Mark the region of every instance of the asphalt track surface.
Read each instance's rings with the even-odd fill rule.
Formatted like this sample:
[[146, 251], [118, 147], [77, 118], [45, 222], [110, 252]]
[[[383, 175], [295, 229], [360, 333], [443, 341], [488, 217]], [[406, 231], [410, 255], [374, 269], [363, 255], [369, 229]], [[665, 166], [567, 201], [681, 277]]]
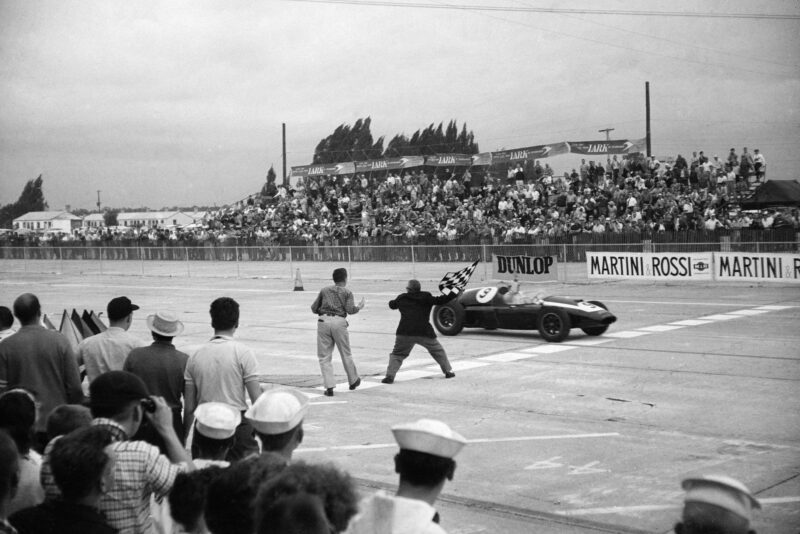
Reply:
[[[681, 510], [680, 479], [692, 474], [723, 473], [743, 481], [763, 501], [764, 509], [754, 515], [758, 532], [797, 533], [800, 516], [800, 287], [787, 285], [590, 282], [580, 279], [580, 266], [559, 272], [563, 282], [522, 289], [603, 301], [619, 318], [605, 335], [594, 339], [575, 329], [563, 344], [547, 344], [534, 332], [466, 330], [456, 337], [440, 336], [458, 376], [447, 381], [424, 350], [414, 349], [393, 385], [380, 385], [400, 315], [385, 304], [405, 287], [411, 268], [389, 264], [358, 268], [349, 285], [358, 298], [367, 297], [367, 308], [349, 319], [352, 350], [365, 384], [350, 393], [337, 355], [333, 356], [339, 382], [334, 398], [323, 397], [316, 355], [316, 319], [308, 309], [332, 265], [307, 264], [264, 267], [257, 277], [235, 278], [205, 266], [208, 276], [177, 276], [98, 273], [91, 269], [33, 274], [15, 262], [0, 262], [0, 302], [8, 306], [21, 292], [34, 291], [56, 326], [64, 309], [104, 311], [108, 299], [125, 294], [141, 306], [131, 331], [147, 340], [146, 315], [162, 308], [178, 312], [187, 328], [175, 344], [188, 350], [211, 337], [207, 305], [218, 296], [231, 296], [240, 302], [242, 315], [237, 337], [257, 351], [266, 387], [293, 385], [313, 397], [303, 444], [295, 459], [333, 462], [351, 473], [363, 494], [395, 487], [391, 425], [427, 416], [444, 420], [470, 441], [457, 459], [458, 467], [437, 504], [448, 533], [670, 532]], [[413, 268], [426, 289], [435, 289], [434, 280], [453, 265]], [[305, 272], [303, 291], [295, 291], [289, 274], [299, 267]], [[479, 271], [472, 286], [483, 285]]]

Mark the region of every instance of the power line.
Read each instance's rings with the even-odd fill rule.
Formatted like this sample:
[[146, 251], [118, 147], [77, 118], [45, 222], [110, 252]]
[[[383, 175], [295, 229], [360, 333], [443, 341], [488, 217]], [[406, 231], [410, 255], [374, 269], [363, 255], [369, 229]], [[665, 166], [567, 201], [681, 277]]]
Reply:
[[331, 4], [341, 4], [361, 6], [414, 8], [421, 9], [447, 9], [451, 10], [538, 13], [572, 14], [591, 15], [643, 16], [698, 18], [755, 19], [784, 20], [800, 20], [800, 15], [784, 14], [756, 13], [689, 12], [669, 11], [629, 10], [574, 9], [562, 8], [529, 7], [453, 4], [431, 4], [416, 2], [404, 3], [395, 1], [373, 0], [284, 0], [286, 1], [297, 2]]

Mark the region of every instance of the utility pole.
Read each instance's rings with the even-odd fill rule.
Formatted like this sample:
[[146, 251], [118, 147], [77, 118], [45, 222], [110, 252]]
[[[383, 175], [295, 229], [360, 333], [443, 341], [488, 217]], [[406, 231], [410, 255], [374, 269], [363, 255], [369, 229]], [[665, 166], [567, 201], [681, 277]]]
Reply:
[[650, 101], [649, 80], [645, 85], [646, 91], [646, 150], [648, 159], [651, 155], [651, 142], [650, 109]]
[[97, 190], [97, 204], [96, 204], [99, 211], [101, 208], [101, 203], [100, 196], [101, 190]]
[[[610, 132], [615, 130], [615, 128], [608, 128], [604, 129], [597, 130], [601, 133], [605, 131], [606, 137], [606, 148], [607, 166], [610, 167], [609, 161], [610, 161], [609, 155], [610, 137]], [[606, 172], [610, 172], [610, 168], [606, 168]], [[613, 177], [613, 172], [612, 175]]]
[[286, 156], [286, 124], [282, 122], [282, 183], [285, 187], [287, 184]]

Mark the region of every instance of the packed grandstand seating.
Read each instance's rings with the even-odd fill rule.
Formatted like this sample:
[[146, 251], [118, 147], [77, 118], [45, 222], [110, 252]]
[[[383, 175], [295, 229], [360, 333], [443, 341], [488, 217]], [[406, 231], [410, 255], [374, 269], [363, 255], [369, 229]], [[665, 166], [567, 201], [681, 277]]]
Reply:
[[732, 161], [708, 160], [701, 152], [688, 163], [680, 154], [668, 164], [652, 158], [610, 159], [604, 167], [591, 161], [559, 176], [538, 162], [514, 165], [501, 172], [477, 167], [469, 169], [415, 169], [394, 173], [309, 177], [293, 180], [291, 186], [268, 184], [261, 193], [208, 214], [201, 223], [181, 228], [125, 228], [90, 230], [64, 235], [7, 237], [19, 243], [35, 240], [49, 244], [79, 241], [102, 241], [192, 245], [214, 244], [261, 245], [352, 245], [512, 243], [530, 243], [580, 234], [631, 235], [691, 232], [714, 232], [742, 229], [798, 229], [798, 210], [788, 208], [754, 212], [739, 210], [738, 201], [764, 179], [763, 174], [734, 165]]

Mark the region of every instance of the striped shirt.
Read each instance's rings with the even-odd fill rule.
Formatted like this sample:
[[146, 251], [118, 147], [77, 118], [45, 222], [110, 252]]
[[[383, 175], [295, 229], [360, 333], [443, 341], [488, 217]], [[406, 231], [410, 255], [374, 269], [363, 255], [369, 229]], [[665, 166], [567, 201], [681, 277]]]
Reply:
[[353, 293], [344, 286], [333, 285], [323, 288], [320, 292], [311, 307], [312, 312], [319, 315], [333, 315], [345, 317], [349, 314], [358, 314], [359, 308], [355, 305]]
[[[155, 534], [156, 530], [152, 522], [150, 502], [151, 494], [158, 500], [162, 499], [170, 492], [176, 476], [186, 466], [173, 464], [165, 457], [161, 455], [158, 448], [143, 441], [127, 441], [127, 435], [122, 427], [112, 419], [96, 418], [92, 424], [108, 428], [115, 442], [111, 446], [116, 458], [113, 487], [100, 500], [98, 507], [105, 515], [109, 524], [118, 530], [119, 534]], [[49, 463], [49, 454], [55, 442], [55, 438], [46, 448], [41, 471], [41, 481], [47, 499], [60, 497], [60, 491], [55, 483]]]

